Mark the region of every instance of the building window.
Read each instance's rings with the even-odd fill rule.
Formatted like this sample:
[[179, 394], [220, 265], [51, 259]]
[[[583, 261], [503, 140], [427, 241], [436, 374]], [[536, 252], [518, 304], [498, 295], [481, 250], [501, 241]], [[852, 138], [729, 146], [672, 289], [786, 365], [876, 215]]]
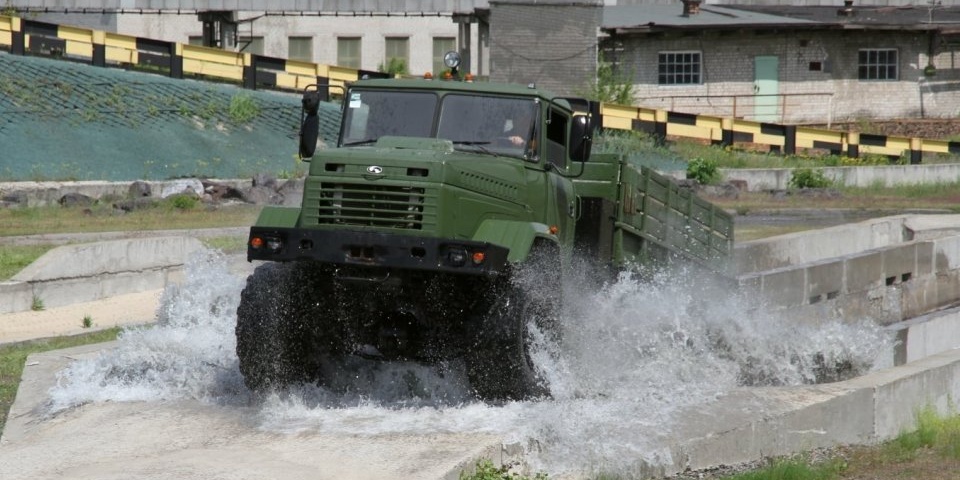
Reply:
[[240, 36], [238, 42], [238, 47], [241, 52], [259, 55], [264, 55], [264, 39], [262, 36], [252, 37], [248, 37]]
[[701, 84], [701, 52], [661, 52], [658, 56], [658, 84], [663, 85], [678, 85]]
[[858, 78], [861, 80], [897, 80], [898, 60], [898, 51], [895, 49], [863, 49], [858, 51]]
[[345, 67], [355, 68], [357, 69], [361, 68], [361, 38], [357, 37], [339, 37], [337, 40], [337, 65]]
[[435, 37], [433, 40], [433, 49], [432, 66], [434, 75], [438, 75], [448, 68], [444, 65], [443, 58], [446, 53], [450, 51], [456, 50], [456, 39], [452, 37]]
[[203, 46], [203, 37], [201, 36], [189, 36], [188, 39], [188, 44], [194, 46]]
[[387, 37], [385, 40], [385, 58], [380, 70], [388, 73], [397, 74], [404, 74], [409, 73], [409, 38], [405, 37]]
[[300, 37], [292, 36], [288, 38], [288, 58], [294, 60], [306, 61], [308, 62], [313, 61], [313, 37]]

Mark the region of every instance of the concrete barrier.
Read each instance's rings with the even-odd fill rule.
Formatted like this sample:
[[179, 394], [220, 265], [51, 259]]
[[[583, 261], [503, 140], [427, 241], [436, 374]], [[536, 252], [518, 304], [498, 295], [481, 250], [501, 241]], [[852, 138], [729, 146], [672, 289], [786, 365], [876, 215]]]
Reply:
[[[960, 236], [954, 233], [960, 225], [960, 215], [908, 216], [904, 215], [873, 220], [815, 231], [795, 233], [748, 243], [737, 250], [738, 268], [749, 272], [738, 277], [740, 288], [747, 296], [796, 320], [869, 318], [882, 325], [890, 325], [960, 302]], [[856, 247], [872, 246], [858, 251]], [[752, 269], [773, 266], [759, 271]]]
[[706, 406], [701, 405], [679, 416], [685, 420], [663, 442], [671, 460], [661, 465], [638, 465], [637, 471], [642, 477], [674, 475], [689, 470], [700, 470], [757, 461], [766, 458], [847, 444], [876, 444], [916, 428], [916, 413], [929, 406], [942, 414], [956, 414], [953, 402], [960, 394], [960, 350], [951, 350], [900, 366], [877, 371], [847, 381], [813, 386], [748, 388], [738, 389]]
[[51, 250], [16, 275], [8, 282], [0, 282], [0, 313], [9, 313], [31, 309], [35, 299], [42, 301], [44, 307], [58, 307], [75, 303], [92, 301], [116, 295], [162, 288], [175, 277], [191, 254], [205, 248], [199, 240], [189, 237], [172, 237], [168, 236], [105, 241], [98, 243], [62, 246]]
[[890, 326], [891, 330], [896, 332], [898, 341], [894, 357], [894, 365], [900, 365], [912, 362], [944, 352], [960, 348], [960, 307], [919, 316]]
[[[736, 244], [734, 254], [735, 270], [740, 275], [829, 259], [903, 243], [913, 239], [913, 230], [905, 229], [906, 222], [916, 216], [910, 215], [899, 215], [868, 220], [809, 231], [799, 232], [744, 242]], [[955, 223], [960, 226], [960, 217]]]

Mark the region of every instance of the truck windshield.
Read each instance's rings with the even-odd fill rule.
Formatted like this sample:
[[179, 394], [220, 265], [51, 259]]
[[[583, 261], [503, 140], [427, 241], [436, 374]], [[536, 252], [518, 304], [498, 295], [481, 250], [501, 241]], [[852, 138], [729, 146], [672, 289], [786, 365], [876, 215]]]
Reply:
[[438, 126], [437, 137], [453, 141], [454, 145], [466, 148], [473, 146], [499, 154], [529, 158], [535, 154], [532, 140], [534, 136], [537, 105], [529, 99], [450, 94], [443, 98]]
[[411, 92], [364, 90], [350, 90], [344, 120], [344, 130], [341, 145], [346, 146], [373, 143], [382, 136], [431, 137], [437, 101], [436, 95], [428, 92]]
[[375, 143], [382, 136], [397, 136], [446, 139], [453, 142], [454, 148], [531, 159], [536, 155], [535, 147], [537, 103], [530, 99], [451, 93], [444, 96], [437, 115], [438, 98], [435, 93], [419, 91], [375, 90], [357, 90], [349, 91], [344, 118], [344, 127], [341, 146], [357, 146]]

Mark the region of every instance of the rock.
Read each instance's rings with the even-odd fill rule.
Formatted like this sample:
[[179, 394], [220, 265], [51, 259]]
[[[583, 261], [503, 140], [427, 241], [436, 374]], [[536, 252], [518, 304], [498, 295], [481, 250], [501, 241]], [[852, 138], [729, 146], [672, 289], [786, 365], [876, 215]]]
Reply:
[[276, 191], [283, 196], [283, 200], [282, 204], [285, 206], [299, 206], [302, 199], [305, 179], [303, 178], [295, 178], [287, 181]]
[[748, 191], [749, 186], [747, 181], [742, 179], [735, 179], [728, 182], [728, 183], [733, 186], [738, 190], [742, 192]]
[[700, 191], [701, 187], [698, 181], [694, 179], [676, 179], [676, 182], [680, 188], [687, 189], [694, 192]]
[[833, 199], [842, 197], [842, 194], [838, 190], [831, 188], [801, 188], [797, 193], [800, 197], [807, 198], [828, 198]]
[[188, 178], [170, 181], [162, 187], [160, 195], [161, 198], [166, 198], [173, 195], [182, 194], [192, 194], [198, 198], [204, 191], [204, 187], [200, 180], [192, 178]]
[[9, 194], [3, 195], [0, 199], [0, 203], [5, 207], [24, 207], [28, 206], [28, 202], [29, 200], [28, 195], [24, 192], [14, 192]]
[[209, 200], [203, 200], [205, 201], [218, 202], [227, 199], [243, 199], [243, 193], [239, 190], [231, 186], [220, 183], [208, 181], [203, 181], [205, 196], [209, 196]]
[[702, 191], [706, 195], [718, 198], [738, 199], [740, 190], [735, 186], [730, 183], [724, 183], [717, 185], [710, 185], [704, 186]]
[[151, 198], [143, 197], [137, 197], [130, 199], [124, 200], [117, 202], [112, 205], [115, 210], [126, 212], [130, 212], [141, 209], [151, 208], [156, 204]]
[[271, 188], [255, 186], [243, 192], [243, 200], [249, 203], [261, 205], [267, 204], [272, 205], [281, 205], [284, 199], [282, 195], [278, 193]]
[[94, 198], [75, 192], [71, 192], [61, 196], [57, 203], [64, 207], [88, 207], [94, 204]]
[[264, 187], [273, 189], [277, 189], [277, 181], [275, 177], [271, 175], [265, 173], [255, 174], [252, 180], [253, 187]]
[[138, 180], [134, 182], [129, 186], [128, 193], [130, 197], [148, 197], [152, 195], [152, 190], [150, 184], [146, 182]]

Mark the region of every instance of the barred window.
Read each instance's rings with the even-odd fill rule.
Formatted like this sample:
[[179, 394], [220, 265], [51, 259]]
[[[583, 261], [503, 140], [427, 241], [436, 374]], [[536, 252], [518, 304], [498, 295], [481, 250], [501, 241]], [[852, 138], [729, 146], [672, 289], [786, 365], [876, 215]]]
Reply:
[[861, 80], [885, 80], [890, 81], [897, 80], [898, 76], [898, 51], [895, 49], [860, 49], [858, 57], [858, 78]]
[[661, 52], [658, 56], [658, 84], [663, 85], [680, 85], [701, 84], [701, 52]]
[[338, 37], [337, 42], [337, 65], [345, 67], [357, 68], [361, 68], [361, 37]]
[[307, 61], [313, 61], [313, 49], [312, 47], [313, 37], [306, 37], [292, 36], [288, 38], [288, 59]]

